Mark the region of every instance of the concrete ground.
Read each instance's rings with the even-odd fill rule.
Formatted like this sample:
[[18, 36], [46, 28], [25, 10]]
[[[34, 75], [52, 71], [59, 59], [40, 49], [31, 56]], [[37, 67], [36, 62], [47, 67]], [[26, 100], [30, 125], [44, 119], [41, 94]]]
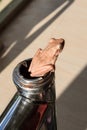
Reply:
[[87, 130], [87, 74], [87, 43], [86, 45], [87, 39], [87, 1], [85, 0], [32, 0], [32, 2], [18, 15], [4, 31], [1, 35], [0, 33], [0, 39], [3, 41], [5, 48], [3, 51], [3, 53], [0, 57], [0, 110], [0, 114], [1, 114], [15, 93], [16, 92], [16, 88], [12, 80], [12, 73], [15, 66], [21, 61], [25, 59], [33, 57], [33, 56], [38, 48], [44, 48], [52, 37], [59, 38], [61, 37], [65, 39], [66, 43], [65, 47], [63, 51], [59, 57], [56, 63], [56, 78], [55, 76], [56, 87], [57, 103], [56, 101], [57, 107], [57, 120], [58, 130]]
[[9, 3], [13, 0], [0, 0], [0, 13], [8, 4], [9, 6]]

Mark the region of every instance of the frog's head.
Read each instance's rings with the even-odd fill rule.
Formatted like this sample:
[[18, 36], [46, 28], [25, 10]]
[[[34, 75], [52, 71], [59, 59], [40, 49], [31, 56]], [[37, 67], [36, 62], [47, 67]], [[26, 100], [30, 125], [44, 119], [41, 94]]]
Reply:
[[56, 57], [61, 53], [63, 49], [65, 44], [65, 40], [61, 38], [59, 39], [52, 38], [50, 41], [48, 46], [50, 46], [51, 52], [50, 50], [51, 54], [52, 57], [52, 54], [55, 58]]
[[65, 40], [63, 38], [57, 39], [53, 38], [50, 40], [50, 44], [54, 47], [52, 48], [56, 48], [56, 51], [57, 49], [60, 53], [63, 49], [65, 44]]

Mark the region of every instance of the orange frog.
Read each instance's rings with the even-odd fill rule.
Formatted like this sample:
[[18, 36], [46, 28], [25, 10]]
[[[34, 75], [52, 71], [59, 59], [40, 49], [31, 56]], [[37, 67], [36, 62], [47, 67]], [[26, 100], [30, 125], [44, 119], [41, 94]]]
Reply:
[[28, 70], [31, 74], [29, 74], [33, 77], [36, 77], [43, 76], [50, 71], [51, 72], [53, 72], [55, 69], [55, 63], [57, 59], [58, 55], [59, 55], [63, 48], [65, 43], [64, 39], [61, 38], [59, 39], [52, 38], [52, 40], [51, 38], [46, 48], [44, 49], [39, 48], [33, 58], [31, 62], [30, 66]]

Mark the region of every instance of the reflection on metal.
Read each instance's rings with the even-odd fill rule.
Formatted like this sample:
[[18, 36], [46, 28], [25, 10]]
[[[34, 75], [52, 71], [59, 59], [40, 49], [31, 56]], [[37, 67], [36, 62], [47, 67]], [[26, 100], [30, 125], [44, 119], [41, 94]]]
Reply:
[[15, 68], [13, 74], [13, 80], [18, 90], [16, 94], [14, 96], [11, 102], [10, 102], [0, 118], [0, 130], [39, 130], [57, 130], [55, 108], [55, 88], [54, 77], [54, 73], [49, 73], [43, 77], [36, 77], [38, 78], [32, 77], [31, 78], [27, 70], [29, 67], [31, 60], [31, 59], [28, 60], [26, 60], [18, 64]]

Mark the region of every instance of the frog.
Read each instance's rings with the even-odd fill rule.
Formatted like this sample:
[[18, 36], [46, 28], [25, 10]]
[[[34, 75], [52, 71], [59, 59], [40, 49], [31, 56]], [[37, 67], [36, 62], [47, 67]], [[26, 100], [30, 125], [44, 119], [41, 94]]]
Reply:
[[57, 59], [59, 55], [62, 51], [64, 47], [65, 41], [63, 38], [55, 39], [56, 38], [51, 38], [49, 41], [47, 46], [43, 49], [39, 48], [36, 52], [33, 58], [32, 59], [31, 63], [29, 67], [28, 72], [30, 72], [30, 76], [33, 77], [38, 77], [43, 76], [49, 72], [54, 72], [55, 70], [55, 64]]

